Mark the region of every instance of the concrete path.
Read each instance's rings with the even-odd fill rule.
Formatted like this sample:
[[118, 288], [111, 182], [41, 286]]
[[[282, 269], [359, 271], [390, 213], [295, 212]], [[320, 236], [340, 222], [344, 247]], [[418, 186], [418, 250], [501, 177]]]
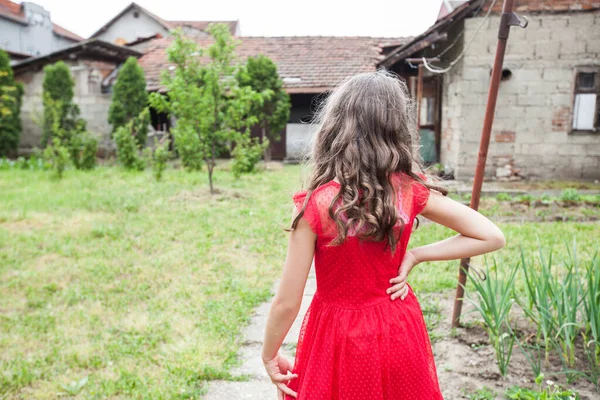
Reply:
[[[236, 400], [240, 399], [277, 400], [276, 386], [272, 384], [264, 369], [261, 358], [261, 349], [266, 321], [270, 307], [270, 302], [259, 305], [255, 310], [250, 323], [244, 331], [244, 342], [239, 352], [242, 364], [231, 371], [234, 376], [250, 375], [251, 379], [247, 381], [228, 381], [218, 380], [209, 382], [207, 395], [202, 398], [208, 400]], [[293, 356], [302, 322], [306, 311], [316, 290], [316, 279], [313, 266], [308, 277], [301, 308], [299, 314], [284, 341], [281, 352], [293, 363]], [[273, 295], [279, 286], [278, 280], [272, 288]]]

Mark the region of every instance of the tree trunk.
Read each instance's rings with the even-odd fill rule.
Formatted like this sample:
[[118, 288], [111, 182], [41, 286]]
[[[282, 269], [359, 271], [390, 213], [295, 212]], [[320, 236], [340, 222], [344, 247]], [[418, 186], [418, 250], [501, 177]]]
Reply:
[[[265, 163], [265, 164], [271, 161], [271, 143], [264, 151], [263, 156]], [[266, 122], [263, 122], [261, 132], [262, 137], [261, 140], [263, 144], [266, 137], [267, 137], [267, 133]]]

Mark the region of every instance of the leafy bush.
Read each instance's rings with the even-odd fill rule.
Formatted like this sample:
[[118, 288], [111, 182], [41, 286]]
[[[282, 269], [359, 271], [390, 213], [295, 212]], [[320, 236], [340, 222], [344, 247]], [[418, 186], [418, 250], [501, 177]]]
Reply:
[[[148, 104], [148, 95], [146, 89], [146, 82], [143, 69], [139, 65], [136, 57], [129, 57], [119, 70], [115, 83], [113, 87], [112, 100], [109, 110], [108, 122], [113, 126], [113, 134], [119, 127], [126, 126], [129, 121], [145, 116], [141, 114]], [[147, 134], [147, 128], [146, 131], [139, 132], [137, 139], [139, 144], [144, 147]]]
[[90, 170], [96, 166], [96, 156], [98, 149], [98, 140], [88, 132], [84, 131], [72, 137], [69, 143], [69, 149], [70, 157], [74, 165], [77, 169]]
[[51, 167], [55, 172], [57, 177], [61, 179], [68, 164], [70, 159], [69, 154], [69, 148], [64, 144], [63, 140], [59, 137], [53, 137], [47, 145], [44, 151], [44, 159], [49, 163]]
[[579, 201], [580, 199], [580, 195], [577, 189], [573, 188], [567, 188], [562, 191], [561, 196], [561, 200], [566, 201]]
[[19, 144], [20, 136], [22, 127], [21, 126], [20, 111], [22, 103], [23, 87], [21, 83], [15, 82], [13, 70], [10, 66], [10, 60], [6, 52], [0, 50], [0, 157], [16, 152]]
[[264, 151], [269, 145], [269, 139], [265, 139], [261, 144], [257, 138], [251, 139], [245, 135], [239, 139], [232, 153], [233, 157], [232, 164], [232, 171], [235, 177], [239, 178], [242, 174], [255, 172], [255, 165], [259, 162]]
[[169, 149], [169, 143], [166, 137], [160, 142], [155, 139], [155, 144], [154, 149], [146, 148], [146, 155], [148, 162], [152, 167], [154, 178], [155, 176], [156, 181], [160, 181], [162, 177], [163, 173], [167, 166], [167, 162], [171, 156], [171, 153]]
[[[238, 70], [237, 79], [240, 85], [249, 87], [263, 97], [262, 101], [256, 102], [252, 108], [252, 113], [257, 119], [258, 125], [261, 130], [261, 138], [263, 142], [268, 139], [274, 141], [280, 140], [280, 133], [285, 127], [289, 119], [291, 107], [290, 97], [283, 88], [283, 83], [278, 73], [276, 64], [270, 59], [263, 55], [247, 58], [246, 65]], [[270, 161], [271, 157], [270, 150], [268, 146], [263, 149], [265, 161]]]
[[130, 121], [126, 126], [119, 127], [114, 134], [114, 139], [117, 146], [117, 156], [120, 163], [124, 168], [131, 170], [137, 170], [142, 171], [145, 167], [144, 159], [140, 155], [140, 149], [134, 133], [134, 121]]
[[546, 387], [542, 387], [544, 374], [539, 374], [535, 381], [538, 386], [538, 390], [532, 390], [515, 386], [514, 386], [507, 390], [505, 394], [508, 399], [523, 400], [579, 400], [580, 396], [574, 391], [564, 389], [554, 382], [549, 380], [546, 381]]
[[80, 111], [78, 106], [73, 102], [74, 92], [74, 81], [69, 68], [67, 64], [61, 61], [51, 65], [47, 65], [44, 69], [43, 96], [44, 113], [43, 120], [43, 132], [41, 144], [44, 148], [55, 131], [53, 125], [56, 119], [62, 131], [62, 140], [66, 143], [70, 142], [71, 137], [86, 130], [86, 124], [84, 120], [80, 118]]

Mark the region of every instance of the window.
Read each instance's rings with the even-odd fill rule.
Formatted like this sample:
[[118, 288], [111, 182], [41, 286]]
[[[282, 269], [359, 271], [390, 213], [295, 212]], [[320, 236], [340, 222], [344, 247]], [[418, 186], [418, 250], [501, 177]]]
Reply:
[[594, 68], [580, 68], [576, 70], [575, 79], [575, 89], [572, 122], [572, 130], [583, 133], [588, 132], [599, 132], [600, 124], [600, 69]]

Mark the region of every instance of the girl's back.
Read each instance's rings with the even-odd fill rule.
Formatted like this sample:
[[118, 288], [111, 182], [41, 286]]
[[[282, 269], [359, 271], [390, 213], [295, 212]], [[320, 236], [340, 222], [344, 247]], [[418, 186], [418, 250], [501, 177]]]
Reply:
[[[414, 220], [426, 202], [429, 189], [402, 173], [398, 172], [391, 175], [390, 180], [397, 192], [397, 209], [400, 216], [394, 230], [400, 237], [395, 254], [391, 253], [384, 242], [361, 241], [352, 231], [340, 246], [327, 246], [337, 234], [337, 226], [329, 215], [328, 207], [340, 189], [340, 184], [333, 179], [312, 192], [303, 215], [317, 236], [314, 257], [317, 289], [303, 322], [298, 344], [293, 373], [298, 373], [298, 379], [291, 381], [289, 387], [302, 393], [300, 399], [418, 399], [442, 399], [438, 384], [435, 365], [420, 305], [411, 288], [405, 300], [392, 301], [386, 293], [391, 278], [396, 277], [410, 237]], [[306, 190], [292, 196], [296, 207], [301, 210], [306, 198]]]
[[[293, 195], [294, 205], [287, 254], [278, 291], [273, 300], [266, 327], [262, 356], [268, 374], [277, 387], [278, 399], [319, 400], [357, 400], [442, 399], [429, 337], [419, 303], [407, 280], [408, 275], [419, 262], [465, 258], [486, 253], [504, 246], [505, 238], [497, 226], [476, 211], [447, 197], [448, 190], [436, 184], [436, 178], [425, 178], [419, 153], [416, 113], [405, 83], [390, 73], [379, 71], [350, 77], [330, 94], [318, 113], [318, 129], [315, 135], [309, 162], [312, 168], [304, 190]], [[299, 311], [307, 278], [314, 260], [317, 282], [317, 291], [304, 318], [293, 365], [279, 353], [279, 348]], [[460, 233], [453, 238], [406, 250], [417, 213]]]

